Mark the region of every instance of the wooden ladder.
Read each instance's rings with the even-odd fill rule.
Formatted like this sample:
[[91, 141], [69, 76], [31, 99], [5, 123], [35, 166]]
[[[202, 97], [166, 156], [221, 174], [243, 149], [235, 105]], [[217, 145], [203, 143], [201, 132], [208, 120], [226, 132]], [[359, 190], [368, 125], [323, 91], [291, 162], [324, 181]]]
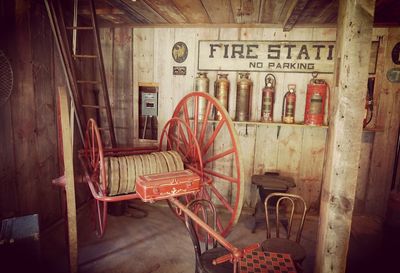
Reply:
[[[83, 136], [82, 132], [86, 127], [87, 119], [87, 109], [94, 109], [99, 112], [103, 110], [106, 117], [106, 126], [101, 122], [102, 126], [98, 129], [109, 132], [110, 144], [112, 148], [116, 147], [116, 141], [107, 86], [100, 41], [95, 10], [94, 1], [92, 0], [87, 1], [89, 5], [88, 8], [90, 19], [88, 23], [84, 25], [78, 25], [78, 15], [79, 5], [78, 0], [73, 0], [73, 12], [72, 25], [66, 26], [64, 19], [64, 13], [60, 1], [54, 0], [45, 0], [46, 6], [58, 49], [61, 57], [63, 68], [67, 78], [67, 83], [76, 113], [76, 118], [81, 131], [81, 136]], [[80, 32], [92, 32], [94, 45], [94, 52], [77, 52], [77, 38]], [[102, 103], [99, 101], [89, 104], [84, 102], [84, 92], [87, 92], [89, 86], [93, 87], [93, 90], [98, 90], [99, 98], [102, 98]], [[96, 74], [96, 78], [84, 78], [83, 73], [85, 65], [91, 65], [94, 64]]]

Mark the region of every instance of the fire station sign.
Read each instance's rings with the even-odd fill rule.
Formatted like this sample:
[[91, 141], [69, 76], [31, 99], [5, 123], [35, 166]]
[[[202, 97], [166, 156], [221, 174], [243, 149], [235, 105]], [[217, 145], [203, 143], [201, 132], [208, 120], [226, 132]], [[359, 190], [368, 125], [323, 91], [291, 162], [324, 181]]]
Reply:
[[248, 71], [285, 72], [311, 73], [309, 72], [328, 73], [333, 73], [334, 69], [334, 59], [335, 41], [236, 41], [218, 41], [200, 40], [198, 50], [198, 70]]

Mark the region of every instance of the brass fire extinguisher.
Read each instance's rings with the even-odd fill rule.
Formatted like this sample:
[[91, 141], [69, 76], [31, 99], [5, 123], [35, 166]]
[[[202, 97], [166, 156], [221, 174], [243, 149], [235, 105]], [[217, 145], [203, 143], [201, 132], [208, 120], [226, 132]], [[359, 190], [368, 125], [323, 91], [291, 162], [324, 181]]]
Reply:
[[307, 86], [306, 100], [305, 107], [304, 120], [304, 124], [309, 125], [316, 125], [318, 126], [323, 125], [325, 112], [325, 106], [328, 93], [328, 85], [325, 80], [320, 79], [316, 79], [317, 74], [313, 74], [313, 78]]
[[[204, 93], [209, 93], [209, 80], [206, 72], [197, 72], [198, 76], [195, 79], [195, 91], [206, 92]], [[203, 121], [205, 113], [206, 109], [206, 99], [202, 97], [199, 98], [198, 107], [198, 119]]]
[[294, 120], [295, 114], [296, 95], [295, 90], [297, 85], [291, 84], [289, 85], [288, 86], [288, 90], [284, 96], [282, 107], [282, 122], [285, 123], [293, 123], [296, 121]]
[[250, 79], [249, 77], [250, 73], [239, 73], [239, 79], [237, 83], [236, 109], [236, 120], [239, 121], [248, 121], [249, 119], [251, 106], [252, 90], [253, 83]]
[[262, 95], [261, 116], [261, 121], [264, 122], [272, 122], [273, 120], [273, 111], [275, 92], [276, 79], [274, 75], [272, 74], [267, 74], [265, 78], [265, 86], [262, 90]]
[[[228, 112], [229, 106], [229, 99], [230, 83], [228, 79], [228, 74], [218, 74], [218, 79], [215, 81], [214, 86], [215, 96], [217, 99]], [[221, 115], [218, 111], [215, 115], [215, 119], [219, 121], [222, 117]]]

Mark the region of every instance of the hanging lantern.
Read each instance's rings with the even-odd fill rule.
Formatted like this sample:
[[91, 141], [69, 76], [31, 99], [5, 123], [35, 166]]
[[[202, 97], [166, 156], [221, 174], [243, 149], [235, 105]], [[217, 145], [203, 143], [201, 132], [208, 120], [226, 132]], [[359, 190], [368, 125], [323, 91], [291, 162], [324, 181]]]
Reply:
[[273, 122], [273, 111], [275, 92], [276, 79], [274, 75], [272, 74], [267, 74], [265, 78], [265, 86], [262, 90], [262, 95], [261, 116], [261, 121], [264, 122]]

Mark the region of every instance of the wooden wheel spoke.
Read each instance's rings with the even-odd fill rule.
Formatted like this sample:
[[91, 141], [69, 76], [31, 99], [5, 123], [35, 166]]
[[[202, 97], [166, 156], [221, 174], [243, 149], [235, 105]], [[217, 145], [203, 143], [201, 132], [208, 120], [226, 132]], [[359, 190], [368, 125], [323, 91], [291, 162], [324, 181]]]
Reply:
[[205, 168], [204, 167], [204, 172], [208, 174], [212, 175], [221, 179], [228, 181], [232, 183], [238, 183], [240, 179], [236, 178], [222, 174], [218, 172]]
[[[178, 120], [182, 126], [176, 133], [181, 142], [173, 143], [175, 145], [179, 144], [181, 147], [175, 148], [182, 156], [185, 167], [194, 171], [197, 170], [202, 179], [201, 183], [202, 187], [196, 198], [212, 199], [218, 204], [220, 212], [224, 213], [223, 217], [217, 218], [217, 229], [222, 236], [226, 236], [234, 224], [238, 221], [243, 202], [243, 169], [241, 165], [240, 150], [234, 125], [229, 116], [217, 99], [203, 92], [195, 92], [185, 95], [177, 106], [172, 117]], [[211, 167], [220, 162], [226, 163], [234, 171], [233, 173]], [[235, 193], [232, 197], [225, 195], [225, 191], [218, 191], [225, 186], [229, 186], [234, 183]], [[214, 122], [209, 120], [217, 114], [219, 120]], [[225, 220], [225, 215], [230, 217]], [[214, 149], [213, 153], [209, 152]], [[200, 160], [198, 155], [200, 152]]]
[[236, 149], [232, 148], [230, 149], [229, 149], [221, 153], [215, 155], [203, 161], [203, 164], [206, 165], [211, 162], [217, 160], [226, 156], [235, 152], [235, 150]]
[[188, 126], [189, 124], [190, 126], [190, 120], [188, 110], [186, 102], [183, 106], [184, 121], [185, 120]]
[[198, 141], [200, 147], [202, 146], [204, 139], [206, 131], [208, 121], [208, 117], [211, 109], [211, 103], [209, 100], [207, 103], [205, 114], [203, 118], [202, 129], [201, 127], [200, 135]]
[[189, 145], [189, 142], [180, 124], [179, 123], [178, 128], [179, 134], [182, 139], [182, 140], [185, 145]]
[[198, 126], [198, 122], [199, 106], [199, 99], [196, 95], [196, 97], [194, 97], [194, 132], [193, 134], [195, 138], [197, 138]]
[[210, 185], [210, 188], [211, 190], [224, 206], [229, 212], [233, 214], [234, 210], [233, 209], [229, 203], [216, 188], [212, 185]]
[[[217, 227], [219, 232], [222, 233], [224, 229], [219, 216], [217, 214]], [[205, 196], [206, 199], [211, 201], [211, 197], [207, 190], [204, 190], [203, 192]]]
[[203, 148], [201, 152], [202, 152], [202, 155], [205, 155], [212, 144], [216, 138], [216, 137], [220, 131], [222, 127], [225, 123], [225, 120], [220, 120], [218, 124], [213, 133], [206, 144]]
[[219, 233], [223, 233], [224, 229], [223, 225], [222, 224], [219, 216], [217, 216], [217, 226]]

